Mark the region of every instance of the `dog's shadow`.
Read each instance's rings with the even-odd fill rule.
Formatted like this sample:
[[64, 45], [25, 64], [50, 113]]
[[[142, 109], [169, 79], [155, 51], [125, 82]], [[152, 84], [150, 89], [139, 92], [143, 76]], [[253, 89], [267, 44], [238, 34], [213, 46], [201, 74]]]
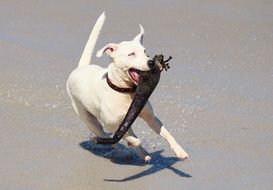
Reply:
[[149, 175], [153, 174], [160, 171], [164, 169], [168, 169], [172, 171], [176, 174], [182, 177], [186, 177], [188, 178], [193, 176], [177, 169], [172, 166], [180, 160], [175, 157], [165, 157], [160, 154], [164, 151], [156, 151], [151, 153], [152, 159], [150, 162], [146, 163], [138, 157], [135, 151], [122, 144], [117, 144], [117, 148], [114, 149], [111, 145], [104, 145], [96, 144], [91, 141], [84, 141], [79, 144], [83, 149], [87, 150], [93, 154], [97, 156], [103, 157], [108, 159], [112, 162], [116, 164], [125, 165], [129, 165], [140, 166], [151, 165], [151, 167], [137, 174], [126, 177], [122, 179], [104, 179], [104, 181], [119, 182], [123, 182], [132, 180]]

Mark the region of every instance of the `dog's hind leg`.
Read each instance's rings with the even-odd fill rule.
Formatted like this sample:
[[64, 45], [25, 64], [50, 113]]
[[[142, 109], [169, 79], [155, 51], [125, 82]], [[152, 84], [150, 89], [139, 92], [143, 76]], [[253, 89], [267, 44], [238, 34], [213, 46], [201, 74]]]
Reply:
[[151, 156], [149, 154], [141, 145], [141, 140], [137, 138], [137, 137], [134, 133], [132, 129], [130, 128], [125, 135], [124, 139], [127, 141], [128, 146], [133, 147], [137, 152], [142, 159], [146, 161], [150, 161], [151, 160]]
[[90, 113], [85, 109], [81, 102], [78, 101], [71, 98], [71, 103], [74, 110], [81, 120], [83, 120], [86, 125], [96, 137], [107, 138], [109, 138], [109, 134], [108, 136], [104, 131], [103, 128], [96, 118]]
[[109, 138], [109, 134], [108, 136], [104, 131], [103, 128], [96, 118], [91, 114], [87, 111], [81, 116], [81, 118], [85, 123], [86, 125], [96, 137], [107, 138]]

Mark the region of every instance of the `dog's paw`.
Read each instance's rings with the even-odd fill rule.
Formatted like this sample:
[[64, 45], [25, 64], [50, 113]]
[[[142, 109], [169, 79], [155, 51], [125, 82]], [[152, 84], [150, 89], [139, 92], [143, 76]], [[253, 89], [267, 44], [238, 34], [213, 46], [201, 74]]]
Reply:
[[181, 153], [176, 154], [177, 158], [181, 159], [182, 160], [186, 160], [189, 156], [185, 151], [183, 152], [179, 152]]
[[177, 146], [172, 147], [172, 149], [176, 155], [176, 157], [182, 160], [184, 160], [188, 158], [189, 156], [179, 145], [175, 145]]
[[145, 162], [150, 162], [151, 158], [152, 157], [148, 155], [143, 158]]
[[142, 153], [139, 155], [142, 160], [144, 160], [144, 161], [149, 163], [151, 159], [151, 156], [148, 154], [142, 154]]
[[97, 143], [97, 139], [95, 138], [97, 138], [92, 132], [89, 136], [89, 140], [94, 143]]

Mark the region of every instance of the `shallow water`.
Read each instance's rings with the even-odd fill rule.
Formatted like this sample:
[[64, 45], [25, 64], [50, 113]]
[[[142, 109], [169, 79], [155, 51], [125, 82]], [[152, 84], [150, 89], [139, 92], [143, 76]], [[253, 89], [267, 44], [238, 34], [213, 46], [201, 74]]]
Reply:
[[[28, 1], [6, 1], [0, 3], [0, 59], [0, 108], [1, 112], [0, 167], [1, 189], [162, 189], [170, 188], [179, 189], [271, 189], [273, 178], [272, 172], [273, 142], [273, 84], [273, 3], [269, 1], [185, 1], [99, 1], [95, 2], [63, 1]], [[141, 23], [145, 29], [144, 44], [149, 55], [160, 53], [172, 56], [171, 69], [162, 75], [160, 83], [151, 98], [156, 113], [178, 141], [191, 156], [184, 162], [176, 160], [167, 144], [139, 120], [133, 127], [137, 135], [141, 138], [146, 149], [152, 154], [153, 160], [145, 165], [136, 156], [134, 151], [121, 145], [115, 150], [108, 146], [97, 146], [88, 142], [89, 132], [73, 113], [65, 89], [65, 83], [69, 74], [76, 66], [90, 31], [96, 19], [104, 9], [107, 16], [105, 25], [97, 44], [96, 50], [108, 43], [132, 39], [139, 31], [138, 24]], [[109, 59], [105, 57], [99, 59], [94, 57], [93, 62], [106, 67]]]

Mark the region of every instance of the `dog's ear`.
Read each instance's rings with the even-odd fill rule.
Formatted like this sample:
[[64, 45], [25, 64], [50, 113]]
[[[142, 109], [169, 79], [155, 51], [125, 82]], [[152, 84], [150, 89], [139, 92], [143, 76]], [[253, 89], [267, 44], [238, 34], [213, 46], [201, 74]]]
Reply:
[[140, 26], [139, 24], [140, 28], [140, 32], [133, 40], [133, 41], [137, 41], [141, 43], [142, 45], [143, 41], [144, 34], [144, 30], [141, 24]]
[[100, 57], [105, 53], [110, 56], [112, 57], [112, 53], [116, 51], [118, 49], [118, 45], [113, 43], [110, 43], [108, 44], [102, 48], [102, 49], [97, 52], [96, 56], [99, 57]]

